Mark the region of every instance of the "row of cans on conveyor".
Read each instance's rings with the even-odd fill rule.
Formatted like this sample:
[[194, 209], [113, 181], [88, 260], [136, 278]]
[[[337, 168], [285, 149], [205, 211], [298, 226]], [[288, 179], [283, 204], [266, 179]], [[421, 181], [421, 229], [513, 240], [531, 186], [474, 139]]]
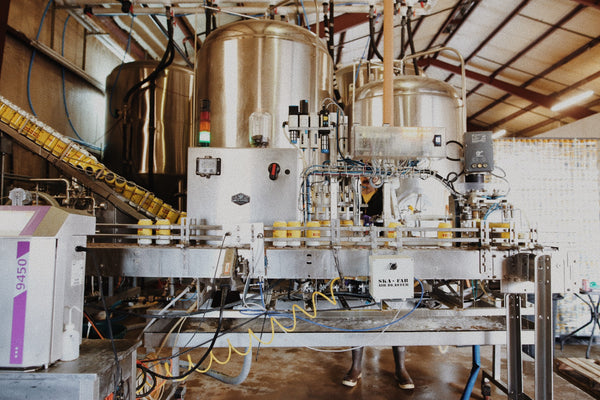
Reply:
[[55, 156], [61, 161], [105, 183], [121, 196], [126, 199], [128, 203], [138, 210], [142, 210], [148, 215], [158, 219], [167, 219], [172, 223], [177, 223], [182, 213], [158, 198], [152, 193], [108, 169], [91, 154], [76, 143], [60, 134], [50, 127], [40, 121], [32, 115], [16, 106], [0, 95], [0, 120], [27, 138]]

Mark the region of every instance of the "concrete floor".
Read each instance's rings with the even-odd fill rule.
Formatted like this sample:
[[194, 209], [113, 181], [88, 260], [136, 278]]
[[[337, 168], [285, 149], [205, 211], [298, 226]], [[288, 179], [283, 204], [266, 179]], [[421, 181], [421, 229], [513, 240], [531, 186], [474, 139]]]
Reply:
[[[283, 400], [308, 399], [403, 399], [422, 400], [459, 399], [466, 383], [472, 363], [470, 347], [456, 348], [410, 347], [407, 354], [407, 367], [417, 387], [409, 391], [398, 389], [393, 374], [394, 366], [391, 348], [366, 348], [363, 364], [363, 377], [355, 388], [348, 388], [341, 385], [341, 380], [351, 361], [351, 353], [325, 353], [303, 348], [260, 349], [257, 362], [254, 358], [251, 371], [245, 382], [238, 386], [227, 385], [209, 377], [196, 374], [187, 380], [186, 399], [236, 400], [240, 399]], [[593, 398], [554, 374], [555, 400], [584, 400]], [[524, 385], [526, 393], [532, 396], [534, 380], [533, 361], [524, 355]], [[235, 355], [230, 363], [215, 369], [235, 376], [241, 368], [241, 357]], [[585, 349], [581, 346], [568, 346], [564, 352], [556, 351], [556, 356], [584, 357]], [[491, 347], [482, 347], [482, 366], [491, 372]], [[482, 399], [480, 388], [481, 374], [470, 399]], [[506, 395], [496, 389], [492, 389], [492, 399], [506, 399]], [[226, 358], [226, 351], [219, 348], [214, 355]]]

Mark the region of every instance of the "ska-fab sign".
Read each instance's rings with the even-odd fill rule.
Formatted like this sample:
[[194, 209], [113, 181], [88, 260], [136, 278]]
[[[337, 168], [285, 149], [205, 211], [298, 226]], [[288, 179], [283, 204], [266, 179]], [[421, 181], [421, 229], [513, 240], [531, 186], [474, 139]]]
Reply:
[[414, 289], [414, 263], [412, 258], [399, 256], [369, 256], [370, 270], [370, 293], [377, 302], [384, 299], [404, 299], [413, 297]]

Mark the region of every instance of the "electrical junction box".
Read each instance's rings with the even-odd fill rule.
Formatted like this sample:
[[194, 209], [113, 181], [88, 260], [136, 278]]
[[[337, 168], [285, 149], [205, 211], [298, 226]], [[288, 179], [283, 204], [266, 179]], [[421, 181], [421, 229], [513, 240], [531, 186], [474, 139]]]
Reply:
[[369, 256], [370, 276], [370, 283], [369, 290], [371, 295], [376, 301], [380, 301], [384, 299], [401, 299], [412, 298], [414, 294], [414, 262], [412, 258], [401, 256]]
[[0, 206], [0, 271], [2, 278], [0, 282], [0, 324], [3, 328], [0, 332], [0, 368], [21, 369], [48, 365], [64, 357], [63, 350], [63, 333], [67, 324], [73, 324], [77, 337], [81, 338], [83, 302], [85, 279], [85, 253], [75, 251], [76, 246], [86, 246], [86, 235], [95, 234], [95, 217], [74, 213], [56, 207], [46, 206]]
[[493, 172], [494, 167], [492, 131], [481, 131], [479, 132], [466, 132], [464, 138], [464, 165], [465, 173], [474, 173]]

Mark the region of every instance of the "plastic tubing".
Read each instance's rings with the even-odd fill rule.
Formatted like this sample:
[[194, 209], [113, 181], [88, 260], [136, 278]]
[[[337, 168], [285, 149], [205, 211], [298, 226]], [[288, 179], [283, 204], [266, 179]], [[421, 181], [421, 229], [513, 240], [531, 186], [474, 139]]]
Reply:
[[234, 385], [238, 385], [244, 382], [248, 375], [251, 369], [252, 364], [252, 360], [253, 352], [249, 351], [247, 346], [245, 353], [243, 364], [240, 373], [236, 376], [230, 376], [213, 370], [209, 370], [205, 372], [205, 374], [222, 382], [227, 384]]

